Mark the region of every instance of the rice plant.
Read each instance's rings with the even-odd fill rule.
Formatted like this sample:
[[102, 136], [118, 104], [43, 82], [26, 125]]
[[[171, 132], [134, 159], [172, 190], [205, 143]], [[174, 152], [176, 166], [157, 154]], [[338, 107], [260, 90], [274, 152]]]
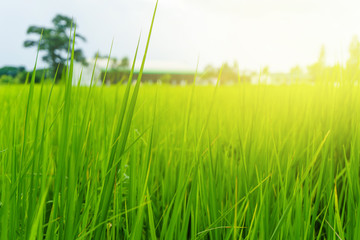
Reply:
[[[360, 188], [359, 177], [360, 163], [360, 86], [348, 83], [346, 73], [338, 72], [316, 85], [296, 84], [279, 86], [240, 84], [233, 86], [221, 86], [221, 72], [216, 86], [199, 86], [141, 85], [141, 73], [144, 67], [156, 10], [155, 9], [139, 76], [133, 87], [131, 74], [126, 85], [85, 87], [80, 84], [73, 85], [72, 73], [73, 59], [69, 62], [62, 84], [47, 83], [35, 84], [33, 76], [26, 85], [0, 85], [0, 239], [360, 239]], [[137, 47], [131, 73], [134, 69], [138, 49]], [[333, 82], [339, 83], [335, 88]]]

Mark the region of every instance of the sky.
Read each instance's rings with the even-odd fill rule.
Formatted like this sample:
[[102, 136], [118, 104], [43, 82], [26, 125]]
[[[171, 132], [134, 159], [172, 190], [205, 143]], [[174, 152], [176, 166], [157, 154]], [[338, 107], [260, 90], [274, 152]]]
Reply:
[[[286, 72], [295, 65], [306, 67], [317, 60], [321, 46], [325, 45], [327, 64], [333, 64], [337, 62], [345, 63], [348, 56], [348, 46], [354, 34], [360, 36], [360, 1], [356, 0], [216, 0], [159, 0], [157, 12], [145, 67], [190, 70], [195, 69], [199, 57], [199, 67], [203, 68], [209, 64], [219, 66], [225, 61], [231, 64], [236, 60], [241, 70], [258, 70], [268, 65], [271, 72]], [[26, 30], [30, 25], [51, 26], [51, 19], [57, 14], [63, 14], [74, 18], [78, 26], [76, 31], [86, 37], [87, 41], [77, 45], [84, 50], [86, 58], [92, 58], [97, 51], [108, 55], [112, 39], [114, 39], [113, 56], [120, 58], [127, 56], [132, 60], [140, 33], [141, 37], [140, 53], [144, 52], [146, 40], [156, 0], [96, 0], [65, 0], [61, 1], [47, 0], [0, 0], [0, 67], [6, 65], [22, 65], [29, 69], [33, 67], [36, 54], [36, 48], [23, 48], [24, 39], [37, 38], [26, 34]], [[40, 67], [46, 64], [40, 61]]]

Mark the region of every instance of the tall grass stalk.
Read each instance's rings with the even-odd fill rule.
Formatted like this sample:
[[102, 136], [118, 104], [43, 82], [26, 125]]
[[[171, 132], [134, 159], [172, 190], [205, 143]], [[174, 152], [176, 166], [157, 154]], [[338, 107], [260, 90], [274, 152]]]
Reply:
[[239, 81], [238, 86], [222, 86], [220, 73], [217, 86], [195, 86], [196, 75], [192, 86], [148, 85], [141, 82], [156, 11], [155, 7], [139, 76], [133, 86], [133, 75], [140, 39], [137, 46], [131, 72], [126, 84], [116, 86], [96, 85], [96, 76], [92, 75], [90, 87], [81, 86], [81, 79], [73, 79], [74, 46], [76, 31], [74, 27], [69, 48], [70, 59], [65, 73], [55, 73], [63, 76], [61, 84], [55, 84], [56, 77], [49, 83], [44, 78], [38, 86], [34, 80], [36, 65], [27, 85], [0, 85], [0, 239], [360, 239], [360, 181], [360, 87], [350, 73], [337, 72], [312, 85], [296, 83], [289, 85], [251, 85]]

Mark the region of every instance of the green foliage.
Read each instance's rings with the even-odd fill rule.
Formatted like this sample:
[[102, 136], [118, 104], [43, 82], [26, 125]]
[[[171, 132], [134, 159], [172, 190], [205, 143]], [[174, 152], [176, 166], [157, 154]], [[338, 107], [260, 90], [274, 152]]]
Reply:
[[226, 61], [221, 67], [217, 68], [211, 65], [207, 65], [204, 70], [204, 74], [202, 75], [202, 79], [212, 79], [217, 78], [220, 71], [222, 72], [221, 77], [221, 82], [224, 83], [237, 83], [239, 80], [239, 67], [236, 61], [235, 61], [231, 67]]
[[35, 83], [40, 83], [43, 76], [45, 80], [49, 80], [52, 76], [51, 71], [50, 69], [39, 69], [34, 73], [33, 71], [29, 72], [25, 71], [25, 67], [2, 67], [4, 68], [0, 68], [0, 78], [1, 78], [0, 82], [3, 84], [5, 83], [10, 84], [25, 83], [27, 78], [31, 79], [33, 74], [35, 74]]
[[115, 84], [121, 82], [121, 83], [128, 79], [130, 72], [129, 70], [115, 69], [111, 69], [106, 72], [102, 70], [100, 78], [103, 79], [106, 74], [106, 83], [111, 84]]
[[25, 72], [25, 67], [19, 66], [21, 67], [5, 66], [1, 68], [0, 69], [0, 76], [5, 75], [6, 75], [10, 76], [15, 77], [19, 74]]
[[44, 77], [45, 80], [51, 82], [53, 77], [50, 69], [46, 69], [46, 68], [44, 69], [36, 69], [38, 70], [34, 73], [32, 72], [22, 72], [18, 74], [15, 78], [16, 78], [18, 83], [25, 83], [26, 79], [28, 76], [29, 74], [29, 79], [31, 79], [33, 74], [35, 74], [35, 83], [41, 83], [42, 78]]
[[360, 239], [360, 179], [360, 85], [354, 84], [340, 66], [334, 66], [321, 84], [298, 84], [277, 86], [240, 84], [233, 87], [220, 86], [221, 70], [216, 86], [198, 87], [194, 85], [183, 87], [140, 85], [143, 72], [156, 10], [154, 14], [141, 67], [135, 86], [132, 81], [138, 48], [126, 84], [109, 87], [92, 85], [88, 87], [73, 86], [74, 38], [69, 66], [62, 75], [64, 84], [55, 86], [56, 72], [52, 83], [46, 83], [42, 73], [41, 85], [35, 85], [37, 71], [35, 66], [28, 84], [0, 86], [0, 189], [0, 239], [285, 239]]
[[[94, 87], [71, 86], [70, 70], [65, 84], [55, 86], [51, 84], [34, 85], [35, 78], [31, 79], [31, 85], [9, 85], [0, 87], [0, 122], [3, 127], [0, 136], [0, 203], [0, 234], [2, 239], [185, 239], [267, 239], [337, 239], [337, 234], [343, 239], [357, 239], [360, 235], [358, 216], [359, 206], [360, 136], [358, 132], [360, 120], [359, 86], [344, 84], [335, 85], [337, 73], [328, 77], [328, 84], [276, 86], [242, 84], [232, 87], [195, 86], [175, 87], [169, 85], [132, 87], [130, 80], [126, 85]], [[132, 92], [138, 94], [135, 101]]]
[[14, 77], [7, 75], [1, 75], [0, 78], [0, 84], [5, 84], [16, 83]]
[[159, 80], [160, 82], [165, 83], [170, 83], [172, 79], [172, 76], [169, 74], [165, 74], [161, 76]]
[[309, 66], [308, 67], [308, 71], [311, 77], [311, 79], [313, 82], [320, 81], [323, 79], [324, 79], [324, 71], [326, 67], [325, 59], [326, 55], [325, 46], [323, 45], [320, 50], [319, 56], [317, 62]]
[[215, 67], [211, 65], [207, 65], [204, 69], [204, 71], [203, 78], [207, 79], [209, 78], [213, 78], [217, 77], [218, 71]]
[[[72, 26], [76, 26], [76, 23], [70, 18], [66, 16], [61, 15], [57, 15], [52, 19], [53, 27], [30, 26], [27, 31], [27, 34], [36, 34], [40, 39], [40, 35], [42, 35], [42, 40], [27, 40], [23, 43], [25, 47], [35, 47], [39, 46], [39, 51], [44, 51], [45, 55], [42, 57], [43, 61], [47, 62], [51, 70], [52, 75], [54, 75], [57, 68], [59, 67], [59, 72], [62, 72], [66, 64], [70, 59], [70, 56], [68, 55], [68, 51], [72, 52], [72, 48], [73, 47], [69, 46], [70, 30]], [[77, 48], [74, 52], [74, 60], [82, 63], [86, 65], [87, 64], [84, 56], [82, 50]], [[85, 39], [81, 34], [76, 34], [76, 38], [85, 41]]]
[[357, 36], [354, 36], [349, 46], [349, 58], [346, 64], [347, 71], [350, 73], [352, 78], [357, 78], [359, 77], [360, 63], [360, 43]]
[[26, 81], [27, 73], [24, 67], [18, 67], [6, 66], [1, 68], [0, 69], [0, 84], [12, 84], [23, 83]]
[[119, 68], [124, 69], [128, 69], [129, 67], [129, 63], [130, 65], [129, 60], [127, 57], [123, 57], [121, 60], [120, 65], [119, 63]]
[[121, 83], [125, 81], [129, 77], [130, 73], [129, 64], [129, 60], [127, 57], [123, 57], [119, 63], [118, 59], [116, 57], [112, 57], [107, 55], [101, 55], [98, 51], [95, 55], [95, 58], [109, 60], [108, 64], [108, 68], [102, 70], [100, 78], [106, 80], [104, 81], [108, 84], [115, 84], [119, 82]]

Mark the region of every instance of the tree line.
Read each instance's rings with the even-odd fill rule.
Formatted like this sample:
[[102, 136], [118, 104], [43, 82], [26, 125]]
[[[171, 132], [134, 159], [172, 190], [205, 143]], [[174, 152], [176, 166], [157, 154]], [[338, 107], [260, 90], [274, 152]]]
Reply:
[[[26, 48], [37, 48], [42, 55], [42, 59], [49, 67], [37, 70], [35, 79], [38, 83], [42, 77], [52, 79], [57, 71], [60, 73], [64, 71], [66, 65], [70, 59], [70, 54], [72, 50], [72, 36], [75, 26], [78, 26], [74, 20], [70, 17], [58, 14], [53, 18], [51, 27], [35, 26], [30, 26], [27, 30], [27, 34], [35, 37], [30, 39], [26, 39], [22, 45]], [[346, 72], [348, 79], [355, 80], [360, 76], [360, 43], [358, 37], [354, 36], [349, 46], [349, 57], [345, 66], [338, 64], [331, 66], [326, 65], [326, 53], [324, 45], [321, 48], [317, 62], [307, 66], [307, 73], [299, 66], [295, 66], [287, 73], [300, 81], [310, 81], [314, 82], [323, 81], [327, 76], [340, 72], [338, 71]], [[204, 70], [201, 77], [204, 79], [211, 79], [216, 78], [221, 70], [222, 81], [235, 82], [248, 82], [254, 74], [266, 75], [270, 74], [269, 68], [265, 67], [258, 73], [253, 72], [245, 74], [240, 72], [238, 62], [231, 64], [225, 63], [219, 67], [215, 67], [211, 65], [207, 65]], [[120, 81], [128, 76], [129, 72], [129, 59], [126, 57], [119, 59], [111, 56], [107, 76], [108, 82], [112, 84]], [[0, 69], [0, 83], [24, 83], [28, 73], [24, 67], [16, 67], [6, 66]], [[88, 65], [82, 49], [78, 47], [79, 40], [85, 43], [86, 39], [83, 35], [76, 33], [76, 40], [74, 50], [74, 60], [85, 66]], [[103, 55], [98, 52], [94, 54], [94, 58], [107, 59], [108, 55]], [[168, 74], [161, 79], [170, 80], [172, 76]], [[62, 76], [58, 73], [58, 79]]]

